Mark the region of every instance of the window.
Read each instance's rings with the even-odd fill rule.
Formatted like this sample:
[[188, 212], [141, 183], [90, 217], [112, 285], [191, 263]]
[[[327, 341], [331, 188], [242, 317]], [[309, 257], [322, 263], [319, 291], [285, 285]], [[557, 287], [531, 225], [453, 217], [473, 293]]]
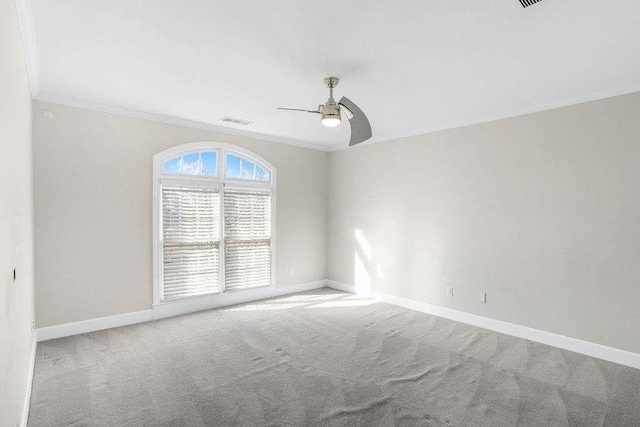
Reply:
[[225, 276], [226, 288], [230, 290], [250, 287], [267, 286], [270, 282], [271, 213], [271, 197], [267, 191], [238, 189], [229, 189], [224, 195], [225, 262]]
[[267, 162], [241, 148], [218, 143], [197, 143], [176, 147], [154, 156], [154, 231], [155, 273], [154, 304], [187, 298], [268, 286], [272, 284], [274, 259], [273, 249], [275, 170]]
[[162, 186], [162, 255], [163, 299], [170, 299], [216, 292], [220, 292], [220, 197], [218, 188], [198, 188], [185, 185], [168, 185]]
[[227, 167], [225, 171], [225, 177], [230, 178], [238, 178], [255, 180], [260, 181], [269, 181], [270, 174], [259, 165], [255, 164], [249, 160], [230, 153], [226, 154], [226, 163]]

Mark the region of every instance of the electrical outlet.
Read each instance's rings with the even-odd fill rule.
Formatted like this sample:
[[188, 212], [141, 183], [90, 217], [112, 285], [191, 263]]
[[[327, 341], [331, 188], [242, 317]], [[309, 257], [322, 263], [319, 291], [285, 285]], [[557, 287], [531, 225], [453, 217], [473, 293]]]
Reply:
[[33, 331], [35, 328], [35, 322], [33, 318], [31, 318], [31, 327]]
[[448, 297], [453, 297], [453, 287], [450, 286], [446, 288], [446, 292]]
[[477, 293], [477, 302], [480, 303], [486, 303], [486, 292], [482, 291]]
[[288, 270], [288, 277], [291, 278], [295, 276], [295, 270], [293, 268], [289, 267]]

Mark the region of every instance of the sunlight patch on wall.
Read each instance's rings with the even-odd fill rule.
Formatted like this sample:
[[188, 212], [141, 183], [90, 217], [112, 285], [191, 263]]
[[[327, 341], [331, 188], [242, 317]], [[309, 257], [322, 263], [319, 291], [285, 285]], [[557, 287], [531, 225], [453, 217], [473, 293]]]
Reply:
[[371, 286], [371, 282], [369, 274], [359, 255], [356, 250], [355, 254], [355, 263], [354, 267], [355, 275], [354, 279], [355, 289], [357, 294], [366, 295], [370, 294]]
[[355, 231], [355, 236], [356, 240], [365, 256], [367, 259], [367, 261], [371, 261], [372, 250], [370, 242], [367, 240], [362, 231], [358, 228], [356, 228]]

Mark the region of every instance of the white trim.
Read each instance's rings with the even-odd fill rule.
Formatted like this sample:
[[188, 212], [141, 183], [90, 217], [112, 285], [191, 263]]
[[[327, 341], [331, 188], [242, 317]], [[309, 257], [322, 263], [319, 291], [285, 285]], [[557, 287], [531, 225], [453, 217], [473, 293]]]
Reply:
[[[226, 286], [226, 272], [225, 268], [226, 264], [226, 253], [225, 230], [224, 202], [225, 194], [225, 187], [224, 183], [221, 183], [219, 199], [219, 245], [219, 287], [220, 293], [224, 293]], [[221, 169], [220, 174], [222, 178], [227, 171], [226, 159], [226, 155], [224, 154], [224, 150], [220, 150], [222, 157], [220, 160], [220, 167]], [[163, 265], [164, 260], [158, 260], [159, 265]], [[159, 276], [163, 279], [160, 272], [158, 272]]]
[[219, 294], [165, 303], [155, 306], [151, 309], [105, 317], [45, 327], [36, 329], [37, 342], [102, 330], [139, 323], [201, 311], [276, 297], [326, 287], [326, 280], [312, 282], [280, 287], [268, 287], [232, 292], [225, 294]]
[[[287, 138], [205, 123], [182, 118], [110, 106], [54, 95], [39, 92], [37, 68], [35, 62], [36, 54], [30, 54], [28, 63], [29, 76], [32, 87], [32, 96], [36, 100], [85, 109], [173, 125], [212, 131], [233, 135], [243, 136], [254, 139], [296, 146], [327, 152], [338, 151], [350, 148], [347, 141], [332, 145], [325, 145], [312, 142], [295, 140]], [[447, 130], [465, 127], [567, 107], [628, 94], [640, 91], [640, 85], [633, 85], [599, 92], [590, 95], [567, 98], [526, 107], [507, 110], [499, 113], [460, 120], [455, 120], [416, 130], [378, 138], [374, 137], [357, 146], [361, 147], [375, 143], [392, 141]], [[16, 0], [17, 3], [30, 1], [28, 0]], [[27, 47], [24, 54], [27, 55]], [[33, 49], [35, 51], [35, 42]]]
[[129, 325], [153, 320], [153, 310], [146, 310], [121, 314], [69, 323], [40, 328], [37, 329], [37, 338], [38, 342], [64, 337]]
[[331, 280], [327, 280], [327, 287], [338, 290], [348, 293], [357, 294], [357, 293], [354, 286], [345, 284]]
[[198, 179], [197, 177], [189, 178], [189, 175], [175, 175], [177, 176], [163, 175], [159, 180], [160, 183], [166, 186], [188, 186], [192, 188], [205, 189], [218, 189], [218, 190], [222, 188], [222, 183], [218, 180], [210, 180]]
[[23, 407], [22, 415], [20, 423], [20, 427], [26, 427], [27, 425], [30, 405], [30, 399], [31, 395], [34, 372], [37, 347], [37, 343], [36, 334], [32, 334], [32, 344], [29, 369], [28, 373], [27, 382]]
[[[548, 345], [635, 368], [640, 369], [640, 354], [581, 340], [574, 338], [532, 328], [468, 313], [384, 293], [372, 291], [368, 296], [377, 300], [417, 311], [426, 313], [486, 329]], [[348, 285], [327, 279], [327, 286], [339, 290], [355, 294], [357, 293], [354, 286]]]
[[177, 117], [104, 105], [75, 99], [38, 92], [38, 93], [32, 97], [36, 100], [95, 111], [157, 122], [172, 125], [205, 130], [224, 134], [241, 136], [259, 140], [284, 144], [322, 151], [329, 151], [330, 147], [306, 141], [299, 141], [283, 137], [275, 136], [228, 127], [215, 125]]
[[[494, 114], [466, 119], [452, 121], [435, 125], [427, 128], [401, 133], [391, 136], [375, 138], [375, 137], [357, 146], [361, 147], [375, 143], [393, 141], [400, 139], [413, 137], [437, 132], [447, 130], [461, 128], [511, 118], [582, 104], [628, 94], [636, 92], [640, 92], [640, 85], [634, 85], [605, 91], [589, 95], [562, 99], [526, 107], [509, 110]], [[325, 151], [333, 152], [349, 148], [345, 143], [325, 147]]]
[[15, 0], [16, 7], [21, 35], [27, 72], [32, 97], [34, 98], [38, 95], [39, 89], [39, 80], [37, 60], [37, 47], [35, 37], [32, 8], [30, 0]]
[[160, 219], [162, 218], [161, 209], [162, 209], [160, 192], [161, 188], [160, 178], [157, 171], [162, 167], [159, 159], [154, 156], [152, 160], [152, 187], [153, 191], [152, 198], [152, 259], [153, 268], [152, 277], [152, 300], [154, 304], [160, 301], [160, 294], [159, 290], [161, 285], [162, 278], [160, 274], [160, 270], [162, 265], [159, 260], [163, 256], [161, 243], [159, 237], [161, 231], [160, 226]]

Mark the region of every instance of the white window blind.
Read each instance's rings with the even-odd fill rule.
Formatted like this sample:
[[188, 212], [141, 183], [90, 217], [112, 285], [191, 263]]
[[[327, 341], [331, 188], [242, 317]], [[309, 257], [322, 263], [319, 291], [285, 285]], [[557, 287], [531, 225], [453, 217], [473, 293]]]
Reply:
[[271, 285], [271, 197], [268, 191], [253, 190], [225, 189], [224, 197], [225, 257], [225, 290], [238, 290]]
[[163, 186], [162, 191], [162, 246], [163, 268], [162, 297], [164, 301], [211, 293], [220, 292], [220, 197], [218, 189], [171, 186]]

